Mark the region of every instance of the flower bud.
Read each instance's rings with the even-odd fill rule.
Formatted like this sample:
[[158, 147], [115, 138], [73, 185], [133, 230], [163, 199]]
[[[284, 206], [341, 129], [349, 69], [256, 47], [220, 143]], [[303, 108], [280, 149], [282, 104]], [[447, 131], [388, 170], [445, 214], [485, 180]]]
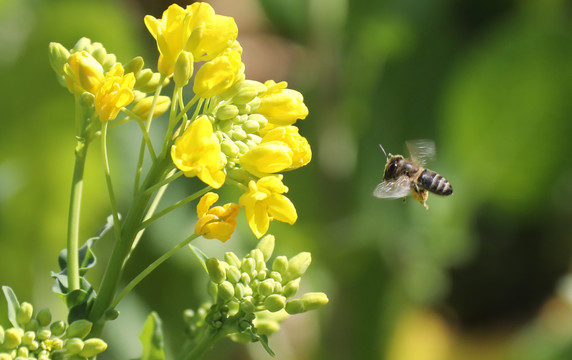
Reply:
[[207, 269], [210, 277], [213, 282], [219, 284], [223, 282], [226, 278], [226, 276], [225, 269], [223, 265], [218, 259], [214, 258], [209, 258], [206, 262]]
[[35, 331], [39, 328], [39, 324], [37, 320], [35, 319], [31, 319], [24, 327], [25, 331]]
[[294, 296], [295, 296], [299, 288], [301, 278], [296, 279], [288, 282], [284, 287], [282, 291], [282, 296], [283, 294], [286, 298], [290, 298]]
[[301, 300], [297, 299], [289, 301], [285, 304], [285, 309], [287, 313], [292, 315], [302, 313], [306, 311], [304, 305], [304, 304]]
[[78, 354], [83, 349], [84, 345], [84, 341], [78, 338], [72, 338], [68, 340], [67, 339], [65, 346], [65, 347], [67, 351], [70, 355]]
[[286, 274], [285, 279], [292, 280], [301, 277], [305, 272], [309, 266], [311, 262], [311, 254], [308, 252], [302, 252], [291, 258], [288, 262], [288, 269]]
[[250, 284], [251, 280], [251, 279], [250, 275], [245, 272], [244, 271], [241, 275], [241, 277], [240, 281], [244, 284]]
[[52, 336], [52, 332], [50, 330], [46, 329], [42, 329], [42, 330], [37, 331], [36, 335], [38, 340], [41, 341], [47, 340], [48, 339]]
[[275, 242], [275, 238], [273, 235], [269, 234], [265, 236], [258, 242], [256, 248], [260, 250], [263, 256], [263, 261], [268, 261], [272, 255], [272, 254], [274, 250]]
[[248, 120], [256, 121], [259, 125], [259, 128], [262, 129], [267, 126], [268, 122], [267, 118], [260, 114], [255, 114], [257, 113], [248, 115]]
[[271, 271], [269, 275], [269, 277], [278, 283], [281, 283], [282, 281], [282, 276], [279, 272], [275, 271]]
[[250, 134], [258, 132], [260, 129], [260, 124], [257, 122], [253, 120], [246, 120], [242, 125], [242, 129], [248, 134]]
[[23, 302], [17, 310], [16, 313], [16, 318], [17, 322], [21, 325], [25, 325], [31, 320], [33, 313], [33, 307], [30, 303], [24, 302]]
[[56, 321], [58, 322], [55, 322], [50, 325], [50, 329], [51, 333], [53, 333], [54, 336], [59, 336], [63, 334], [66, 329], [66, 325], [65, 322], [61, 321]]
[[247, 135], [247, 134], [242, 128], [234, 126], [232, 129], [229, 133], [230, 137], [234, 140], [242, 140], [246, 139]]
[[31, 344], [34, 342], [36, 335], [37, 334], [33, 331], [28, 331], [26, 332], [25, 332], [22, 338], [22, 344], [26, 346], [32, 345]]
[[113, 68], [117, 62], [117, 59], [115, 54], [106, 54], [104, 58], [101, 63], [103, 67], [106, 72]]
[[36, 320], [37, 320], [40, 326], [44, 327], [49, 325], [52, 319], [52, 315], [49, 309], [45, 308], [47, 309], [44, 309], [40, 310], [36, 316]]
[[230, 266], [228, 266], [226, 270], [226, 277], [231, 283], [235, 283], [239, 282], [241, 277], [241, 273], [239, 269], [236, 266], [232, 265]]
[[284, 276], [286, 275], [288, 267], [288, 260], [286, 256], [279, 256], [274, 259], [274, 260], [272, 264], [272, 270], [276, 271], [280, 273]]
[[321, 307], [327, 304], [329, 300], [326, 294], [321, 292], [311, 292], [305, 294], [301, 296], [299, 300], [302, 301], [307, 312], [308, 311], [313, 310]]
[[126, 74], [132, 72], [136, 77], [143, 68], [144, 64], [144, 60], [141, 56], [137, 56], [124, 65], [123, 67]]
[[237, 107], [236, 106], [231, 104], [227, 104], [219, 107], [216, 112], [216, 117], [220, 120], [228, 120], [233, 118], [237, 116], [239, 112]]
[[230, 300], [234, 297], [235, 291], [234, 292], [234, 287], [230, 282], [226, 280], [219, 284], [218, 289], [218, 297], [226, 301]]
[[234, 285], [234, 295], [237, 299], [241, 299], [245, 297], [243, 296], [246, 296], [247, 290], [246, 292], [247, 287], [242, 283], [238, 283]]
[[93, 324], [89, 321], [84, 319], [80, 319], [75, 321], [70, 324], [66, 332], [66, 336], [69, 338], [73, 338], [76, 337], [82, 339], [86, 337], [90, 333]]
[[224, 260], [230, 265], [239, 268], [241, 267], [241, 261], [238, 257], [237, 255], [232, 252], [226, 252], [224, 255]]
[[264, 296], [268, 296], [272, 294], [273, 293], [275, 288], [275, 284], [274, 280], [270, 279], [266, 279], [260, 283], [258, 290], [259, 293]]
[[64, 66], [64, 70], [66, 81], [69, 91], [75, 94], [80, 94], [86, 91], [94, 95], [104, 77], [102, 65], [88, 53], [84, 51], [80, 51], [71, 55]]
[[[141, 119], [146, 120], [149, 118], [149, 114], [153, 101], [154, 96], [149, 96], [139, 101], [133, 106], [132, 111], [140, 117]], [[171, 103], [171, 99], [167, 96], [159, 96], [155, 105], [153, 112], [152, 119], [157, 117], [161, 115], [166, 112], [169, 108]]]
[[55, 42], [51, 42], [49, 45], [49, 58], [50, 64], [52, 68], [56, 73], [56, 74], [60, 76], [64, 76], [64, 72], [63, 68], [69, 57], [70, 53], [62, 44]]
[[28, 359], [29, 351], [30, 350], [26, 347], [19, 347], [16, 354], [16, 360], [23, 360]]
[[5, 353], [0, 353], [0, 360], [12, 360], [13, 358], [9, 354]]
[[98, 338], [90, 338], [84, 342], [83, 350], [78, 354], [86, 358], [90, 358], [106, 350], [107, 346], [107, 344], [102, 340]]
[[226, 155], [230, 157], [234, 157], [238, 156], [239, 152], [239, 150], [238, 146], [236, 146], [234, 142], [230, 140], [224, 139], [221, 143], [221, 151]]
[[193, 74], [194, 68], [194, 59], [192, 53], [185, 51], [181, 51], [176, 60], [174, 69], [173, 78], [175, 83], [178, 87], [182, 87], [188, 84], [189, 81]]
[[250, 301], [244, 301], [240, 303], [240, 310], [244, 312], [246, 314], [251, 314], [255, 311], [255, 307], [253, 303]]
[[255, 87], [246, 85], [246, 86], [243, 85], [238, 92], [233, 98], [233, 103], [238, 104], [246, 104], [253, 100], [258, 94], [258, 90]]
[[273, 294], [269, 296], [264, 300], [264, 306], [268, 311], [272, 312], [276, 312], [281, 310], [285, 307], [286, 301], [285, 297], [281, 295], [277, 294]]
[[242, 271], [248, 273], [246, 274], [252, 275], [254, 270], [255, 270], [256, 264], [255, 260], [251, 258], [246, 258], [242, 260], [241, 269]]
[[5, 331], [4, 340], [3, 346], [7, 349], [14, 349], [18, 347], [21, 343], [22, 339], [24, 333], [22, 329], [16, 328], [11, 328]]
[[73, 52], [77, 52], [85, 50], [92, 44], [90, 39], [86, 37], [81, 37], [76, 43], [73, 48]]

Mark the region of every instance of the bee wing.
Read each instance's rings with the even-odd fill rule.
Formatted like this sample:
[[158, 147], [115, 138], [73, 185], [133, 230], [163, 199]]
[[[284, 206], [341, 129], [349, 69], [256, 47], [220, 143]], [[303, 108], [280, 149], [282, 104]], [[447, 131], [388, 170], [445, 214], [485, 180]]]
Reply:
[[417, 162], [421, 165], [425, 166], [427, 162], [432, 159], [435, 155], [435, 143], [431, 140], [423, 139], [418, 140], [412, 140], [405, 142], [410, 155], [411, 159]]
[[405, 197], [409, 193], [410, 189], [410, 180], [406, 177], [401, 177], [396, 180], [392, 181], [384, 181], [378, 185], [374, 190], [373, 195], [379, 198], [385, 198], [392, 199]]

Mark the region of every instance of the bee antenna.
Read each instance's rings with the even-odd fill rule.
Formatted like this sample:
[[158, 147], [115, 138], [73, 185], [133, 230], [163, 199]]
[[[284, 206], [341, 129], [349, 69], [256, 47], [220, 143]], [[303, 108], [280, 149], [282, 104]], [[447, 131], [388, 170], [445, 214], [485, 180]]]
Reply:
[[387, 159], [387, 154], [382, 145], [380, 143], [379, 146], [386, 157]]

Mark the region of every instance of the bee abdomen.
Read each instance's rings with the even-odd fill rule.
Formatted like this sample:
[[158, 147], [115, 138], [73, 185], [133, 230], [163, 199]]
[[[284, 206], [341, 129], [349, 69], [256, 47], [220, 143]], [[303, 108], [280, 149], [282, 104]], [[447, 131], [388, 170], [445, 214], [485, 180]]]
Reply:
[[418, 178], [417, 181], [418, 186], [438, 195], [451, 195], [453, 192], [452, 186], [450, 184], [444, 177], [430, 170], [425, 169]]

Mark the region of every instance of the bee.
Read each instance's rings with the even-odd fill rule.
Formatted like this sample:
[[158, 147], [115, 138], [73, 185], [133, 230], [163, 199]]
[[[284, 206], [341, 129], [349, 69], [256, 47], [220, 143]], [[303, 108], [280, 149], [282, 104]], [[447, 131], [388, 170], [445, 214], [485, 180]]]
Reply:
[[424, 168], [425, 163], [435, 155], [435, 147], [434, 142], [427, 140], [415, 140], [406, 142], [406, 145], [410, 154], [410, 158], [405, 158], [401, 155], [397, 155], [387, 154], [381, 145], [379, 146], [386, 156], [387, 160], [384, 171], [383, 181], [374, 189], [373, 195], [379, 198], [386, 198], [390, 199], [401, 198], [405, 198], [410, 192], [413, 198], [428, 209], [427, 200], [429, 192], [443, 196], [448, 196], [453, 193], [453, 189], [449, 182], [441, 175], [431, 170]]

